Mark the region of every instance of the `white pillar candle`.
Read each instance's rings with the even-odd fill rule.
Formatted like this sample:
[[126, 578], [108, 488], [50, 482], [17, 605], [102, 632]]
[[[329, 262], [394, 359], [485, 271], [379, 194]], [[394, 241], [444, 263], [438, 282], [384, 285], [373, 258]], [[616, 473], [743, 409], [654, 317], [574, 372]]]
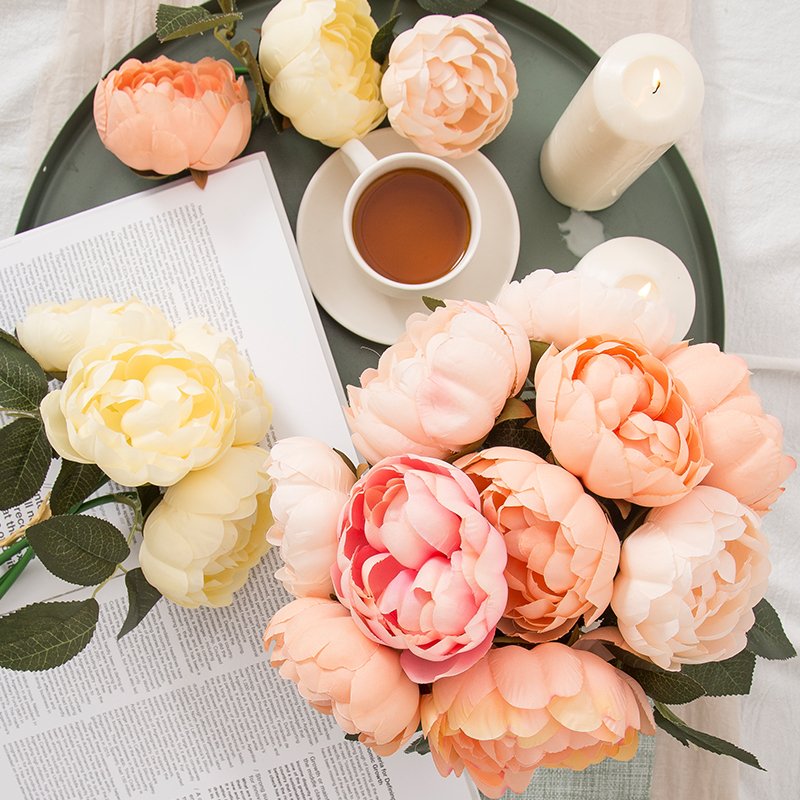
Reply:
[[663, 302], [669, 307], [675, 317], [675, 330], [673, 341], [681, 341], [689, 330], [694, 317], [696, 303], [694, 285], [686, 266], [671, 250], [652, 240], [639, 237], [619, 237], [605, 242], [595, 247], [580, 260], [574, 269], [576, 273], [594, 278], [607, 286], [632, 289], [645, 299]]
[[543, 146], [540, 162], [541, 174], [546, 187], [556, 200], [576, 210], [593, 211], [608, 207], [696, 121], [702, 107], [704, 86], [699, 66], [686, 49], [674, 40], [655, 34], [637, 34], [618, 41], [607, 50], [564, 112]]

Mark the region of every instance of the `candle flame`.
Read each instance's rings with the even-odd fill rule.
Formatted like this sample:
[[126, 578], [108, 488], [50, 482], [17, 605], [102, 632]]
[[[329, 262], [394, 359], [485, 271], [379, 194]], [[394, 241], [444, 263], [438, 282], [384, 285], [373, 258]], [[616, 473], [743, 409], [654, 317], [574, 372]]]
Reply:
[[652, 81], [652, 85], [653, 89], [652, 94], [655, 94], [661, 86], [661, 78], [660, 71], [657, 67], [653, 69]]
[[650, 294], [653, 288], [653, 284], [651, 281], [647, 281], [638, 291], [637, 294], [645, 300]]

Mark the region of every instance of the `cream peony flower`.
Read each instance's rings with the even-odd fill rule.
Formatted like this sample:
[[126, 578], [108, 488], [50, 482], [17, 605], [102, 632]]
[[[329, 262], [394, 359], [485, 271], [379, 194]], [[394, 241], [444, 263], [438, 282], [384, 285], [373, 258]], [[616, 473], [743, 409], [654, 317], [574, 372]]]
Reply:
[[510, 119], [513, 100], [518, 94], [515, 68], [508, 43], [488, 19], [472, 14], [457, 16], [427, 15], [395, 39], [389, 54], [389, 65], [383, 78], [381, 88], [383, 99], [388, 107], [389, 121], [396, 132], [414, 142], [422, 151], [442, 157], [459, 158], [474, 152], [500, 134]]
[[262, 72], [269, 83], [270, 99], [277, 109], [289, 118], [296, 129], [302, 134], [332, 147], [339, 147], [351, 138], [360, 138], [377, 126], [385, 116], [386, 109], [380, 97], [380, 67], [370, 56], [371, 42], [378, 29], [366, 0], [281, 0], [269, 13], [262, 26], [259, 59]]
[[139, 341], [150, 339], [171, 339], [172, 327], [159, 309], [145, 305], [135, 298], [122, 303], [106, 298], [98, 298], [91, 300], [75, 299], [63, 304], [48, 303], [29, 307], [25, 317], [15, 328], [22, 347], [48, 372], [66, 372], [73, 357], [82, 349], [116, 340]]
[[173, 485], [190, 471], [209, 466], [228, 449], [233, 441], [235, 424], [235, 399], [212, 364], [201, 355], [189, 352], [170, 341], [154, 340], [145, 343], [115, 342], [84, 349], [73, 358], [63, 388], [47, 394], [40, 405], [46, 433], [54, 449], [64, 458], [82, 463], [95, 463], [113, 480], [128, 487], [148, 483], [163, 486]]
[[271, 421], [272, 410], [264, 392], [263, 384], [255, 375], [246, 359], [240, 354], [234, 341], [227, 335], [216, 330], [201, 319], [193, 319], [176, 328], [173, 340], [191, 353], [198, 353], [208, 359], [218, 371], [223, 381], [236, 399], [236, 427], [233, 445], [256, 444], [262, 441], [266, 435]]
[[727, 492], [713, 487], [699, 486], [683, 499], [671, 505], [651, 511], [643, 525], [626, 538], [622, 545], [620, 570], [615, 582], [611, 605], [618, 619], [619, 631], [632, 649], [665, 669], [676, 670], [683, 664], [696, 664], [723, 660], [738, 654], [746, 645], [746, 634], [754, 622], [753, 607], [764, 597], [770, 566], [767, 556], [768, 544], [761, 531], [759, 517]]
[[266, 536], [272, 545], [279, 546], [283, 566], [274, 574], [295, 597], [315, 596], [327, 598], [333, 591], [331, 568], [336, 560], [339, 515], [347, 502], [350, 489], [355, 482], [355, 476], [340, 456], [324, 443], [308, 437], [289, 437], [278, 442], [271, 450], [268, 471], [274, 486], [271, 502], [274, 523]]
[[245, 583], [249, 571], [267, 550], [266, 531], [271, 521], [269, 506], [270, 484], [266, 469], [268, 453], [255, 445], [230, 448], [224, 456], [210, 467], [193, 472], [167, 490], [162, 500], [147, 519], [139, 559], [146, 579], [171, 601], [187, 607], [228, 605], [234, 593]]

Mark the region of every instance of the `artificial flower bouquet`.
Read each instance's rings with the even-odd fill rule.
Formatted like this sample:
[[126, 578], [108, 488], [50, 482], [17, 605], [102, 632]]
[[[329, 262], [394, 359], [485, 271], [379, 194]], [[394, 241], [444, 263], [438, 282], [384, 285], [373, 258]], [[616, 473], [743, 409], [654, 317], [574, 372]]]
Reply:
[[[34, 306], [16, 328], [16, 335], [0, 333], [0, 405], [14, 420], [0, 430], [4, 460], [0, 469], [0, 504], [4, 510], [33, 500], [39, 508], [28, 522], [0, 540], [0, 564], [8, 564], [0, 578], [0, 596], [5, 594], [34, 555], [55, 576], [78, 586], [102, 585], [124, 571], [130, 607], [119, 636], [135, 628], [162, 595], [184, 606], [226, 605], [268, 547], [265, 534], [270, 524], [268, 453], [261, 445], [270, 424], [271, 409], [260, 383], [230, 337], [198, 319], [173, 326], [160, 310], [133, 299], [124, 303], [101, 299]], [[83, 600], [34, 603], [0, 618], [0, 666], [19, 670], [39, 670], [61, 665], [82, 650], [92, 637], [100, 614], [95, 592]], [[87, 513], [108, 502], [131, 507], [133, 514], [127, 535], [106, 519]], [[143, 529], [146, 537], [139, 551], [139, 566], [125, 565], [135, 536]], [[53, 450], [59, 458], [58, 470], [50, 469]], [[51, 378], [58, 378], [60, 387], [51, 389]]]
[[273, 483], [271, 540], [284, 561], [276, 576], [296, 599], [274, 614], [263, 637], [271, 662], [319, 712], [333, 715], [346, 734], [384, 755], [404, 747], [431, 754], [442, 775], [467, 771], [482, 792], [496, 799], [508, 788], [521, 793], [538, 767], [582, 768], [607, 758], [627, 760], [636, 753], [639, 733], [652, 734], [657, 724], [680, 740], [758, 766], [756, 758], [732, 744], [687, 727], [670, 707], [701, 697], [748, 693], [756, 658], [786, 658], [795, 654], [764, 595], [770, 569], [764, 519], [795, 463], [783, 453], [781, 424], [763, 412], [743, 361], [711, 344], [672, 343], [672, 317], [665, 305], [575, 274], [539, 270], [505, 287], [495, 303], [429, 301], [433, 313], [411, 315], [404, 335], [350, 388], [346, 413], [356, 446], [367, 462], [355, 468], [322, 442], [303, 438], [283, 439], [272, 448], [268, 471]]

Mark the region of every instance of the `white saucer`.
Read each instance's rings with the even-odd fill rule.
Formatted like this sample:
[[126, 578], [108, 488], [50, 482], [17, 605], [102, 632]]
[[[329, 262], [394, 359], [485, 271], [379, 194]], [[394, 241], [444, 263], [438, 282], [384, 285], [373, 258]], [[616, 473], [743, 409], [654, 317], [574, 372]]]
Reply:
[[[421, 298], [424, 292], [406, 299], [385, 295], [363, 275], [347, 251], [342, 230], [341, 215], [345, 197], [353, 179], [339, 151], [335, 151], [321, 166], [308, 184], [299, 208], [297, 224], [297, 244], [311, 289], [318, 302], [336, 321], [357, 335], [381, 344], [393, 344], [404, 331], [406, 319], [412, 313], [426, 310]], [[520, 242], [519, 220], [512, 194], [500, 173], [484, 155], [477, 153], [450, 163], [462, 173], [472, 185], [478, 198], [482, 216], [482, 235], [474, 259], [465, 270], [435, 293], [441, 299], [493, 300], [504, 284], [512, 278], [518, 258]], [[416, 151], [415, 145], [389, 128], [372, 131], [363, 139], [366, 146], [378, 157], [398, 152]]]

